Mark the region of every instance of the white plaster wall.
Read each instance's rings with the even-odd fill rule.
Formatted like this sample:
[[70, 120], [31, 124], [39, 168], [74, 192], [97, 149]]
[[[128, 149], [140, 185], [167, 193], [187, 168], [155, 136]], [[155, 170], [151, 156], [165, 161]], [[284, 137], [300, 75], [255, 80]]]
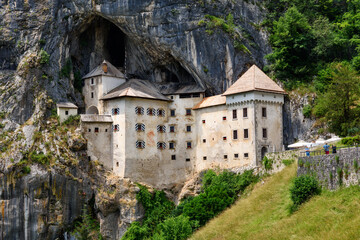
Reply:
[[[83, 121], [81, 128], [82, 132], [84, 136], [87, 140], [87, 148], [88, 156], [90, 156], [91, 160], [97, 160], [102, 163], [103, 163], [106, 168], [113, 169], [112, 158], [112, 144], [111, 123], [100, 123], [102, 122], [84, 123]], [[95, 127], [99, 127], [99, 132], [95, 134]], [[88, 130], [91, 129], [91, 132]]]
[[[196, 123], [198, 132], [197, 147], [197, 159], [196, 170], [199, 171], [205, 169], [217, 167], [226, 168], [243, 166], [253, 164], [255, 157], [255, 133], [254, 129], [255, 125], [254, 116], [254, 107], [252, 103], [244, 105], [230, 106], [225, 105], [217, 106], [196, 110], [197, 114], [197, 119]], [[242, 110], [244, 107], [248, 108], [248, 117], [243, 119]], [[249, 139], [244, 139], [243, 131], [245, 128], [249, 129]], [[238, 140], [233, 139], [233, 130], [238, 130]], [[237, 109], [237, 119], [233, 119], [232, 110]], [[244, 158], [244, 153], [248, 153], [248, 157]], [[239, 154], [239, 158], [235, 158], [234, 154]], [[223, 140], [224, 136], [226, 136], [227, 140]], [[227, 159], [224, 159], [224, 155], [227, 155]], [[203, 139], [207, 139], [204, 144]], [[206, 160], [202, 159], [206, 155]], [[226, 120], [222, 119], [226, 116]], [[202, 123], [204, 119], [206, 123]]]
[[242, 93], [234, 95], [226, 96], [226, 103], [228, 104], [232, 104], [242, 102], [253, 101], [258, 100], [271, 102], [275, 102], [283, 104], [284, 102], [284, 96], [281, 94], [273, 93], [261, 92], [254, 91], [250, 92]]
[[[113, 154], [112, 159], [113, 163], [113, 170], [118, 176], [124, 177], [125, 171], [125, 144], [127, 140], [126, 137], [126, 132], [125, 115], [126, 111], [125, 106], [125, 98], [111, 99], [113, 100], [104, 101], [104, 114], [111, 115], [113, 120], [113, 125], [119, 124], [119, 132], [112, 132], [113, 140], [112, 144], [113, 146]], [[120, 112], [119, 115], [112, 115], [112, 108], [119, 108]]]
[[109, 92], [113, 89], [122, 84], [126, 81], [125, 79], [121, 78], [105, 76], [102, 76], [102, 86], [103, 84], [102, 93], [103, 96]]
[[[59, 116], [60, 122], [61, 123], [68, 119], [69, 117], [74, 115], [78, 115], [78, 109], [72, 108], [57, 108], [57, 115]], [[66, 111], [68, 111], [68, 115], [65, 114]]]

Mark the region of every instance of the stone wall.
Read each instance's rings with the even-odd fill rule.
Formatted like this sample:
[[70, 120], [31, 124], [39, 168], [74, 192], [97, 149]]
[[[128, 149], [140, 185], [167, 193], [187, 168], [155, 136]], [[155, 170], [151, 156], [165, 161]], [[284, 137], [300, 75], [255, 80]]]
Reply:
[[344, 186], [355, 185], [359, 184], [360, 171], [358, 166], [360, 163], [359, 159], [360, 155], [360, 147], [350, 148], [340, 149], [337, 154], [324, 155], [309, 157], [299, 157], [298, 164], [298, 168], [297, 175], [314, 174], [317, 178], [322, 186], [332, 190], [336, 189], [342, 185]]

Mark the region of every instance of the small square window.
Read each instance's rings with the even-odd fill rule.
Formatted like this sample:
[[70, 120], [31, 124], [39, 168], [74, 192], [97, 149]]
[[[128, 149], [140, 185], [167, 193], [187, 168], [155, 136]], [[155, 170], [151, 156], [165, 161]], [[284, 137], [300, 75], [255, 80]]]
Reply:
[[187, 132], [191, 132], [191, 126], [187, 126], [186, 129]]
[[172, 99], [174, 99], [174, 96], [169, 97]]
[[91, 78], [91, 85], [94, 85], [94, 80], [95, 79]]
[[223, 116], [223, 120], [226, 120], [228, 118], [225, 116]]
[[65, 115], [69, 115], [69, 112], [67, 111], [65, 111]]
[[263, 137], [265, 140], [267, 137], [267, 129], [265, 128], [262, 129]]
[[94, 92], [91, 92], [91, 98], [94, 98]]
[[206, 143], [206, 139], [203, 139], [203, 143]]
[[169, 130], [170, 128], [170, 132], [175, 132], [175, 126], [170, 126]]
[[119, 167], [119, 162], [116, 162], [116, 166]]
[[186, 116], [188, 116], [192, 115], [191, 110], [192, 109], [186, 109]]
[[99, 128], [97, 127], [96, 126], [94, 131], [97, 132], [95, 133], [99, 132]]
[[88, 132], [91, 132], [91, 129], [88, 129]]
[[245, 118], [249, 117], [248, 116], [247, 108], [243, 108], [243, 117]]
[[249, 154], [248, 153], [244, 153], [244, 158], [248, 158], [249, 156]]
[[175, 117], [175, 109], [171, 109], [170, 111], [170, 115], [171, 117]]
[[105, 129], [105, 132], [108, 132], [108, 129]]
[[239, 154], [237, 152], [235, 155], [234, 153], [234, 158], [239, 158]]
[[175, 148], [174, 145], [175, 145], [174, 142], [170, 142], [169, 145], [169, 149], [174, 149]]
[[192, 145], [192, 143], [191, 142], [187, 142], [187, 149], [191, 149]]
[[223, 138], [224, 141], [228, 139], [227, 138], [225, 135]]
[[207, 157], [205, 156], [203, 156], [203, 160], [207, 160]]
[[244, 137], [246, 140], [249, 136], [249, 132], [248, 129], [244, 129]]
[[171, 155], [171, 160], [176, 160], [176, 155]]
[[190, 162], [190, 158], [186, 158], [186, 162]]
[[228, 157], [228, 155], [224, 155], [224, 159], [227, 159]]
[[204, 125], [206, 121], [204, 120], [202, 120], [202, 122]]

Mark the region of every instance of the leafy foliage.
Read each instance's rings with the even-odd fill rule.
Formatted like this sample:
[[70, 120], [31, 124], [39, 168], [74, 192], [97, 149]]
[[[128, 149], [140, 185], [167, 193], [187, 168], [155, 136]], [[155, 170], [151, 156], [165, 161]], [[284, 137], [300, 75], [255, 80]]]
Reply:
[[272, 169], [273, 167], [273, 160], [268, 158], [265, 156], [262, 161], [262, 163], [266, 171], [268, 171]]
[[98, 221], [94, 218], [89, 210], [88, 206], [84, 205], [83, 212], [81, 217], [81, 221], [79, 221], [75, 224], [75, 228], [73, 232], [73, 234], [77, 240], [102, 240], [103, 238], [100, 233], [100, 225]]
[[40, 64], [47, 64], [49, 62], [50, 56], [44, 49], [41, 49], [40, 52]]
[[298, 177], [294, 180], [293, 184], [290, 189], [291, 199], [292, 200], [294, 205], [297, 206], [301, 205], [303, 203], [309, 199], [314, 195], [315, 195], [319, 194], [321, 190], [316, 179], [312, 176], [307, 175], [303, 175], [303, 176]]
[[341, 139], [341, 144], [347, 145], [351, 145], [358, 144], [360, 143], [360, 136], [355, 136], [353, 137], [346, 137]]
[[195, 222], [190, 221], [188, 217], [181, 215], [180, 216], [167, 218], [165, 221], [160, 224], [159, 223], [159, 228], [160, 232], [154, 236], [154, 239], [169, 240], [177, 240], [186, 239], [192, 234], [193, 230], [193, 228], [197, 226], [193, 224]]

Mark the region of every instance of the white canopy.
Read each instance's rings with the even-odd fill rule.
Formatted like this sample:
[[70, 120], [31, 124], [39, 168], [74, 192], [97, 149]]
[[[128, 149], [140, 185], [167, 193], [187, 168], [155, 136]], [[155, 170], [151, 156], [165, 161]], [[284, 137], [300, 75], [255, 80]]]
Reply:
[[293, 144], [289, 145], [288, 144], [288, 148], [297, 148], [304, 147], [310, 144], [311, 143], [306, 142], [302, 140], [299, 141]]

